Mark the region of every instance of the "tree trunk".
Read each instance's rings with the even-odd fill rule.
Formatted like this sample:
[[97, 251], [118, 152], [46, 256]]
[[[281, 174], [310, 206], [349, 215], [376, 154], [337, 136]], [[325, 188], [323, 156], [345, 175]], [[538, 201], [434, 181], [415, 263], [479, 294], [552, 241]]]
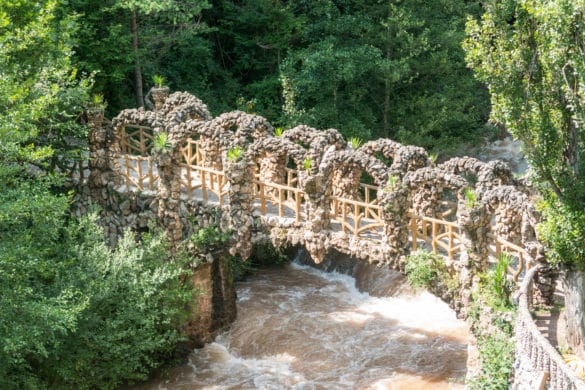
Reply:
[[136, 102], [139, 107], [144, 107], [143, 86], [142, 81], [141, 66], [139, 57], [138, 46], [137, 14], [136, 10], [132, 10], [131, 33], [132, 31], [132, 42], [134, 57], [134, 65], [135, 87], [135, 92]]
[[585, 271], [568, 270], [564, 270], [563, 275], [563, 288], [565, 295], [566, 341], [570, 348], [581, 357], [585, 357]]

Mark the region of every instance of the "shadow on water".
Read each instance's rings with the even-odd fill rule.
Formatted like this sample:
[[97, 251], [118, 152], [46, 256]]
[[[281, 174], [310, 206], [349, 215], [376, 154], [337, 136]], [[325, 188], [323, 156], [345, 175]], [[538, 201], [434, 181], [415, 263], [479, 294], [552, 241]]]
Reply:
[[[439, 389], [462, 388], [466, 371], [468, 332], [466, 325], [458, 320], [445, 304], [429, 294], [412, 292], [400, 274], [392, 271], [366, 267], [347, 258], [325, 260], [319, 267], [332, 273], [324, 273], [312, 267], [294, 264], [262, 270], [238, 285], [238, 318], [229, 331], [219, 336], [215, 342], [191, 354], [189, 364], [172, 369], [165, 376], [135, 389], [411, 389]], [[382, 298], [359, 292], [354, 283], [362, 290], [371, 291]], [[354, 280], [338, 271], [357, 276]]]

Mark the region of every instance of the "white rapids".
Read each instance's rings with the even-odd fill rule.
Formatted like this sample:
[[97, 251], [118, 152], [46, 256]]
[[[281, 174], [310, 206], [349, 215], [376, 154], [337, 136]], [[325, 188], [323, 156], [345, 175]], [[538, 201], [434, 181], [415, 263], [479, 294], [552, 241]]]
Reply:
[[[442, 301], [427, 292], [415, 293], [404, 286], [396, 296], [377, 298], [356, 290], [353, 277], [335, 273], [325, 273], [310, 267], [293, 264], [284, 267], [263, 270], [238, 285], [238, 318], [229, 331], [222, 334], [212, 343], [191, 353], [188, 364], [171, 370], [167, 379], [157, 380], [139, 388], [144, 389], [434, 389], [462, 389], [466, 373], [467, 347], [471, 337], [467, 325], [456, 318], [454, 312]], [[405, 283], [402, 278], [397, 283]]]

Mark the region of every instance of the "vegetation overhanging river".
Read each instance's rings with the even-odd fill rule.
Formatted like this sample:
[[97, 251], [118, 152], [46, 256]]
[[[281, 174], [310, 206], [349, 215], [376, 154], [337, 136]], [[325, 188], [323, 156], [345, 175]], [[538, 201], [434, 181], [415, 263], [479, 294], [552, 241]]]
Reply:
[[[470, 337], [467, 325], [458, 319], [446, 304], [427, 292], [412, 292], [403, 276], [371, 266], [354, 273], [355, 278], [335, 272], [329, 273], [295, 262], [286, 266], [264, 269], [238, 284], [238, 318], [229, 330], [219, 335], [214, 342], [192, 352], [188, 364], [172, 369], [166, 378], [152, 381], [139, 389], [450, 389], [463, 388], [467, 359], [467, 346]], [[356, 283], [372, 294], [361, 292], [355, 287]]]

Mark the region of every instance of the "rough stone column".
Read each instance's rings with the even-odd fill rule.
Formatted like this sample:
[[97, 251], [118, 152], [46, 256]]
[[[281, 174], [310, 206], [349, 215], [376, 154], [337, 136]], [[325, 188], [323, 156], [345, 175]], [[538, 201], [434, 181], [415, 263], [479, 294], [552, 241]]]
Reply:
[[199, 144], [199, 151], [201, 154], [201, 165], [204, 167], [214, 169], [220, 171], [222, 170], [221, 153], [220, 145], [211, 138], [204, 135], [200, 135]]
[[169, 96], [170, 91], [168, 87], [162, 87], [160, 88], [152, 88], [150, 92], [152, 96], [154, 101], [155, 111], [158, 111], [162, 109], [164, 104], [166, 100]]
[[412, 205], [413, 211], [415, 215], [436, 218], [439, 211], [439, 202], [441, 193], [441, 189], [437, 188], [434, 182], [431, 187], [424, 185], [419, 187], [413, 195]]
[[102, 194], [103, 189], [107, 183], [104, 179], [108, 168], [108, 158], [107, 129], [103, 126], [104, 116], [104, 110], [88, 110], [87, 115], [90, 128], [88, 147], [90, 152], [89, 159], [89, 170], [90, 168], [89, 182], [90, 194], [93, 201], [105, 208], [105, 200]]
[[495, 212], [496, 225], [493, 232], [499, 237], [512, 243], [519, 244], [521, 237], [522, 214], [517, 210], [511, 209], [508, 204], [500, 204], [497, 208]]
[[380, 199], [381, 212], [384, 223], [384, 239], [390, 248], [390, 257], [398, 260], [397, 264], [402, 268], [402, 259], [406, 254], [408, 250], [409, 239], [408, 196], [408, 190], [405, 188], [399, 188], [390, 192], [378, 191], [378, 199]]
[[482, 206], [471, 209], [466, 206], [460, 196], [458, 207], [457, 218], [457, 222], [460, 227], [461, 239], [464, 248], [461, 253], [459, 262], [455, 263], [460, 279], [460, 293], [461, 301], [454, 303], [455, 309], [463, 318], [467, 318], [467, 309], [470, 305], [471, 301], [471, 294], [475, 286], [475, 277], [478, 272], [483, 272], [487, 269], [488, 261], [488, 239], [487, 235], [490, 229], [489, 223], [490, 223], [485, 207]]
[[154, 152], [154, 159], [157, 165], [160, 178], [157, 193], [159, 207], [158, 212], [159, 221], [164, 228], [173, 250], [177, 248], [182, 236], [182, 224], [179, 215], [180, 193], [180, 180], [181, 170], [180, 166], [181, 156], [180, 146], [176, 146], [173, 150]]
[[329, 198], [324, 187], [324, 181], [321, 175], [310, 171], [299, 171], [299, 180], [301, 187], [305, 192], [305, 208], [307, 215], [307, 225], [305, 230], [303, 239], [306, 248], [315, 262], [319, 263], [324, 259], [328, 249], [326, 245], [326, 238], [323, 230], [330, 226], [329, 202]]
[[252, 211], [253, 193], [253, 170], [254, 164], [245, 156], [237, 161], [227, 161], [224, 165], [224, 171], [229, 184], [229, 225], [232, 230], [232, 240], [230, 248], [231, 255], [240, 254], [244, 259], [248, 258], [251, 252], [251, 230], [253, 223]]

